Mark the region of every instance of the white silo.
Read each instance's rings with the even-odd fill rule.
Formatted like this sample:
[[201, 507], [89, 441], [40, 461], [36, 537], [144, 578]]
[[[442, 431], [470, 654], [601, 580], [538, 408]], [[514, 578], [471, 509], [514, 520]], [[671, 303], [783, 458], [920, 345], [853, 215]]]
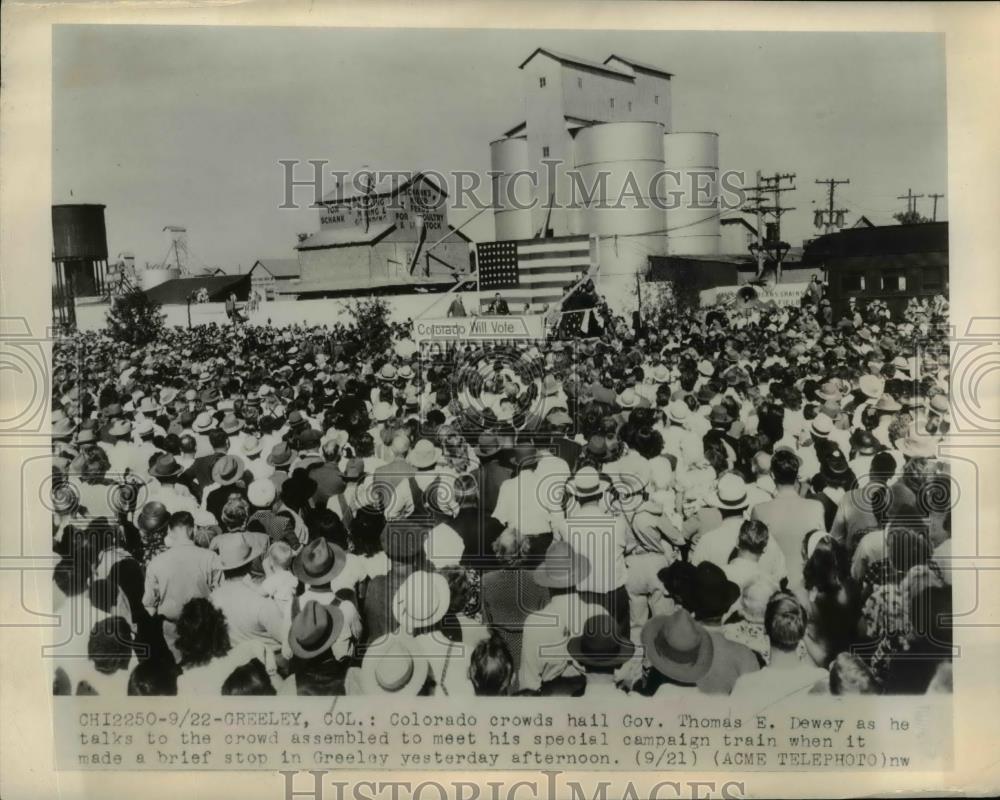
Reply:
[[717, 133], [706, 132], [665, 133], [663, 141], [666, 169], [670, 173], [665, 182], [666, 192], [673, 193], [666, 214], [668, 232], [667, 253], [671, 255], [715, 255], [720, 252], [721, 236], [719, 197], [719, 141]]
[[575, 162], [580, 184], [577, 199], [581, 207], [579, 218], [586, 233], [598, 237], [599, 287], [613, 309], [626, 314], [636, 307], [636, 275], [646, 275], [649, 255], [663, 255], [666, 251], [664, 199], [661, 195], [663, 165], [663, 125], [653, 122], [615, 122], [594, 125], [580, 130], [575, 139]]
[[[529, 152], [527, 138], [509, 138], [495, 141], [490, 144], [492, 179], [492, 198], [494, 206], [495, 240], [500, 241], [532, 238], [532, 229], [530, 204], [534, 197], [532, 182], [527, 175], [529, 168]], [[523, 173], [524, 177], [517, 177], [518, 173]]]

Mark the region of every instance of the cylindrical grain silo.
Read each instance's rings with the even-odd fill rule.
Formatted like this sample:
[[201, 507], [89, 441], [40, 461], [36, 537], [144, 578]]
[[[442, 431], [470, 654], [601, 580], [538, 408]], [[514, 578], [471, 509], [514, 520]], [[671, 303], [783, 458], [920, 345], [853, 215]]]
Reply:
[[529, 174], [529, 154], [527, 138], [508, 138], [495, 141], [490, 144], [492, 179], [492, 199], [494, 206], [495, 237], [496, 241], [526, 239], [532, 237], [531, 211], [530, 207], [534, 197], [534, 191]]
[[668, 230], [667, 251], [669, 255], [715, 255], [720, 252], [721, 236], [719, 197], [719, 147], [718, 134], [710, 132], [665, 133], [663, 140], [665, 163], [668, 174], [665, 183], [666, 191], [670, 196], [666, 217]]
[[630, 313], [636, 305], [636, 275], [646, 275], [650, 255], [663, 255], [666, 251], [664, 199], [661, 192], [663, 168], [663, 125], [653, 122], [615, 122], [591, 126], [580, 130], [575, 139], [575, 160], [578, 177], [578, 196], [584, 232], [597, 237], [597, 255], [599, 266], [599, 288], [617, 313]]
[[181, 271], [175, 267], [152, 267], [148, 266], [141, 269], [137, 269], [136, 272], [139, 283], [141, 289], [145, 291], [150, 289], [169, 280], [177, 279], [181, 277]]

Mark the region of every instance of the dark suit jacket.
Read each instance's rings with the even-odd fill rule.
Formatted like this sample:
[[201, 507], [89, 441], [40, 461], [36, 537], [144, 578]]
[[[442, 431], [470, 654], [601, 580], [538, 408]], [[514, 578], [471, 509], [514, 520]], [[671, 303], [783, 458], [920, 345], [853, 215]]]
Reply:
[[336, 464], [328, 462], [310, 469], [309, 476], [317, 483], [317, 489], [313, 497], [315, 508], [324, 508], [329, 498], [342, 494], [346, 485]]
[[202, 490], [212, 483], [212, 470], [216, 462], [225, 454], [214, 452], [208, 455], [196, 458], [190, 467], [181, 475], [180, 480], [191, 488], [198, 496], [200, 501]]

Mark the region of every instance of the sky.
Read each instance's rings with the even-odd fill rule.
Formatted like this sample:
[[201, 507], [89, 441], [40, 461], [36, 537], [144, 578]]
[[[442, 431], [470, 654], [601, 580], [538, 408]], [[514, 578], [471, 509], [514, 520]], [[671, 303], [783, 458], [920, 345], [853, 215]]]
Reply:
[[[170, 247], [167, 225], [186, 226], [192, 266], [214, 266], [229, 272], [246, 271], [259, 258], [293, 258], [297, 234], [319, 228], [316, 209], [280, 209], [284, 196], [283, 159], [326, 159], [331, 169], [473, 170], [484, 174], [490, 168], [488, 143], [523, 119], [521, 62], [539, 45], [599, 62], [614, 52], [672, 71], [673, 129], [719, 132], [721, 169], [796, 173], [796, 190], [782, 196], [795, 209], [783, 216], [783, 238], [794, 245], [815, 234], [813, 210], [826, 204], [826, 189], [813, 181], [831, 177], [852, 181], [837, 190], [837, 206], [849, 208], [849, 223], [862, 214], [883, 225], [907, 205], [896, 198], [911, 188], [916, 194], [945, 193], [947, 176], [944, 38], [936, 34], [454, 30], [145, 26], [55, 26], [53, 34], [53, 203], [105, 203], [109, 251], [134, 253], [137, 263], [162, 263]], [[452, 210], [448, 220], [479, 242], [494, 238], [489, 211], [468, 222], [472, 212]], [[947, 196], [938, 205], [938, 219], [947, 219]], [[923, 198], [917, 210], [930, 217], [930, 199]], [[304, 207], [311, 197], [308, 188], [295, 194]]]

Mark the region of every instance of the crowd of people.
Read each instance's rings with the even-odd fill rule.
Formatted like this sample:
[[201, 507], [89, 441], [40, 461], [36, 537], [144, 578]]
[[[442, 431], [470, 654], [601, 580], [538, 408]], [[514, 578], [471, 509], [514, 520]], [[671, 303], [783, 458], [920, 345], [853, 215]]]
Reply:
[[937, 446], [949, 428], [947, 306], [938, 302], [895, 321], [879, 307], [858, 308], [836, 321], [820, 299], [794, 308], [741, 303], [725, 309], [675, 311], [654, 329], [631, 330], [617, 321], [589, 339], [418, 347], [400, 326], [390, 347], [373, 350], [360, 334], [349, 340], [322, 327], [207, 326], [167, 330], [153, 343], [135, 348], [94, 332], [69, 335], [55, 344], [52, 485], [55, 611], [62, 619], [53, 690], [58, 694], [139, 695], [253, 694], [566, 695], [732, 695], [760, 705], [805, 693], [920, 693], [951, 690], [951, 477]]

